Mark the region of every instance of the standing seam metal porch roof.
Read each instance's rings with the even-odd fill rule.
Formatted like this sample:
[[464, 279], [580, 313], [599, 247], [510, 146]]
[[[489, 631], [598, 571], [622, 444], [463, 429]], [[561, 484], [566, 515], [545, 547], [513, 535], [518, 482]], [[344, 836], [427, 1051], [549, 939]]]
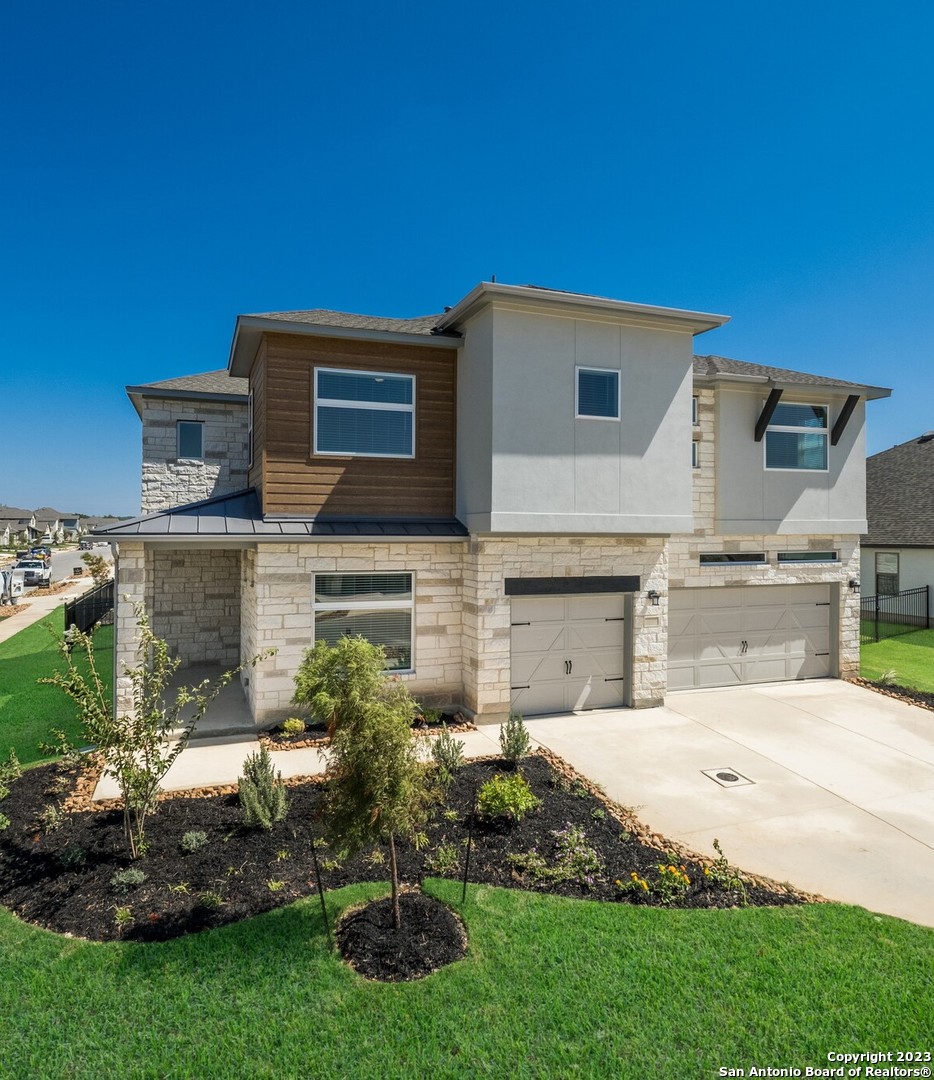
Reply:
[[467, 529], [455, 518], [425, 518], [263, 517], [255, 488], [237, 492], [173, 508], [125, 521], [94, 531], [92, 535], [105, 539], [168, 540], [238, 540], [260, 542], [320, 541], [355, 538], [394, 540], [467, 539]]

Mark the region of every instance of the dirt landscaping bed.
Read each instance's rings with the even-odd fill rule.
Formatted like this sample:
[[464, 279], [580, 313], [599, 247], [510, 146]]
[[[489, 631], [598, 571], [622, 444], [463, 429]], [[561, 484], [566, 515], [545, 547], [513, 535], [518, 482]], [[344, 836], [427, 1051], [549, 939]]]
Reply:
[[930, 710], [934, 710], [934, 693], [919, 690], [894, 684], [879, 682], [862, 678], [855, 678], [850, 680], [856, 684], [873, 690], [884, 695], [902, 700]]

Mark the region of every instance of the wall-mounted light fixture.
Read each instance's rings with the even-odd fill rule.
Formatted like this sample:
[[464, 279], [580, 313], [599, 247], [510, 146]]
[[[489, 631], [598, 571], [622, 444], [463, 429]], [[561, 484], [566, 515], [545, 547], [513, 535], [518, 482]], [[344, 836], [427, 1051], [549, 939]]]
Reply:
[[660, 594], [656, 590], [650, 589], [647, 594], [647, 596], [653, 606], [659, 606]]
[[850, 579], [848, 583], [850, 589], [855, 592], [859, 592], [860, 588], [860, 582], [856, 579]]

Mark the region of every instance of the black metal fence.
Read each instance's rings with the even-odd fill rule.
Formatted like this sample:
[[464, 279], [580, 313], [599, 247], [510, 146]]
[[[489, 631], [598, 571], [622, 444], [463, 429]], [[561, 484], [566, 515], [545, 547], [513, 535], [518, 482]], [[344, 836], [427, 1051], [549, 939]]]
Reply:
[[91, 590], [75, 600], [64, 605], [64, 622], [66, 631], [73, 625], [84, 634], [114, 608], [114, 581], [111, 580]]
[[929, 586], [925, 585], [916, 589], [906, 590], [895, 594], [861, 597], [861, 644], [876, 643], [883, 639], [930, 628]]

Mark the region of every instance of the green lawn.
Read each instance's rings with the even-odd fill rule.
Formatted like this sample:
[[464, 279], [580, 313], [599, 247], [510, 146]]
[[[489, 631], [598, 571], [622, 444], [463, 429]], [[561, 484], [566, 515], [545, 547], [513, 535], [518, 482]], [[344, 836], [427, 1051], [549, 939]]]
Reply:
[[897, 675], [895, 681], [900, 685], [924, 691], [934, 692], [934, 630], [920, 630], [911, 633], [870, 644], [864, 644], [861, 648], [861, 675], [868, 679], [878, 679], [883, 673], [894, 669]]
[[[49, 740], [51, 728], [62, 728], [77, 745], [81, 743], [81, 729], [76, 719], [75, 708], [62, 691], [52, 686], [37, 684], [38, 679], [64, 667], [55, 637], [63, 632], [63, 611], [59, 608], [41, 621], [25, 628], [0, 645], [0, 759], [5, 759], [11, 747], [24, 765], [39, 760], [38, 742]], [[101, 626], [94, 635], [98, 671], [109, 688], [112, 684], [113, 650], [113, 626]]]
[[[157, 945], [87, 943], [39, 931], [0, 911], [0, 1075], [7, 1077], [188, 1077], [210, 1078], [571, 1077], [696, 1078], [716, 1076], [718, 1067], [827, 1065], [827, 1052], [854, 1049], [929, 1048], [934, 999], [934, 931], [846, 906], [816, 905], [804, 908], [672, 911], [568, 900], [506, 890], [474, 888], [462, 910], [469, 936], [468, 958], [416, 983], [384, 985], [361, 980], [328, 951], [316, 899], [309, 899], [251, 921]], [[377, 886], [353, 886], [328, 896], [330, 915], [352, 902], [381, 891]], [[428, 890], [451, 903], [460, 898], [458, 885], [432, 881]]]

